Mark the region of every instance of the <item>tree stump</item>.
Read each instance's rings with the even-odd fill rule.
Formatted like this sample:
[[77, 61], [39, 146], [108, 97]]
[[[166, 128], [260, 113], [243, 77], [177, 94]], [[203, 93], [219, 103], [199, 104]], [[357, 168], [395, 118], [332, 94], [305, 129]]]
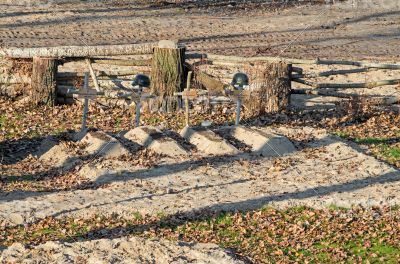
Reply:
[[58, 64], [57, 60], [53, 58], [49, 58], [33, 57], [33, 67], [31, 81], [31, 97], [33, 105], [45, 104], [50, 106], [54, 106], [56, 99], [56, 80]]
[[251, 116], [252, 115], [260, 115], [266, 113], [275, 113], [286, 110], [290, 104], [291, 86], [291, 71], [292, 65], [280, 62], [281, 63], [270, 63], [264, 64], [257, 68], [254, 80], [249, 84], [253, 86], [252, 91], [245, 93], [245, 105]]
[[160, 41], [157, 47], [155, 47], [152, 61], [151, 82], [151, 89], [152, 93], [160, 96], [160, 104], [164, 110], [169, 112], [176, 110], [179, 104], [178, 101], [178, 97], [173, 94], [182, 91], [185, 84], [185, 70], [184, 66], [185, 58], [185, 47], [179, 47], [177, 43], [173, 41]]
[[291, 86], [291, 71], [292, 65], [284, 63], [274, 63], [269, 65], [264, 75], [265, 81], [268, 84], [266, 96], [267, 101], [266, 108], [267, 113], [273, 113], [283, 111], [287, 109], [290, 104]]

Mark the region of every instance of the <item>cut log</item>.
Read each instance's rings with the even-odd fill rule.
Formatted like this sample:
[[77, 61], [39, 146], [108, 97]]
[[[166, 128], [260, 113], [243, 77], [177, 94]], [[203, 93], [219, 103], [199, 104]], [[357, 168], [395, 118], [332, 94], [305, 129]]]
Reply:
[[[146, 69], [138, 69], [136, 70], [115, 71], [95, 71], [96, 76], [101, 77], [109, 77], [109, 78], [113, 77], [134, 76], [140, 73], [150, 73], [150, 70]], [[62, 72], [58, 73], [57, 78], [59, 80], [66, 80], [73, 79], [79, 77], [84, 77], [84, 73], [80, 72]]]
[[0, 82], [0, 96], [5, 96], [11, 98], [15, 98], [18, 96], [22, 95], [30, 88], [26, 87], [30, 85], [24, 84], [1, 84]]
[[53, 58], [47, 58], [33, 57], [33, 68], [31, 82], [31, 98], [34, 105], [42, 104], [43, 103], [52, 106], [55, 104], [56, 96], [56, 80], [58, 64], [57, 60]]
[[174, 94], [183, 90], [185, 83], [185, 72], [184, 68], [185, 56], [185, 47], [180, 47], [175, 43], [171, 41], [169, 46], [164, 42], [160, 41], [160, 46], [154, 48], [154, 52], [152, 61], [151, 84], [151, 90], [153, 94], [160, 96], [160, 104], [165, 111], [173, 111], [177, 109], [178, 105], [178, 98]]
[[122, 66], [150, 66], [151, 64], [151, 60], [131, 60], [113, 59], [94, 59], [93, 62], [99, 64], [113, 65]]
[[297, 78], [293, 78], [292, 81], [307, 85], [316, 88], [325, 88], [342, 89], [371, 88], [382, 86], [391, 85], [396, 85], [400, 84], [400, 79], [385, 80], [362, 83], [343, 83], [339, 84], [329, 83], [318, 83], [302, 79]]
[[400, 102], [400, 96], [393, 95], [387, 96], [376, 96], [372, 95], [370, 96], [366, 95], [362, 95], [354, 93], [348, 93], [338, 92], [334, 90], [325, 90], [315, 89], [311, 88], [313, 89], [294, 89], [290, 92], [293, 94], [312, 95], [324, 96], [328, 96], [342, 98], [346, 98], [350, 99], [354, 97], [358, 97], [363, 98], [364, 101], [375, 105], [388, 105], [395, 104]]
[[49, 57], [58, 58], [62, 57], [65, 58], [83, 58], [95, 56], [109, 56], [126, 55], [147, 54], [151, 54], [154, 46], [157, 44], [155, 43], [146, 43], [142, 44], [137, 44], [115, 45], [93, 46], [71, 46], [51, 47], [29, 48], [4, 48], [0, 49], [0, 57], [17, 58]]
[[206, 73], [200, 71], [196, 71], [195, 76], [195, 81], [199, 83], [203, 88], [207, 89], [209, 95], [219, 95], [223, 93], [224, 91], [225, 84], [209, 75]]
[[273, 62], [275, 63], [280, 62], [284, 62], [290, 64], [305, 64], [328, 65], [345, 65], [363, 67], [368, 68], [387, 69], [400, 70], [400, 64], [379, 63], [363, 62], [358, 61], [324, 60], [317, 59], [313, 60], [303, 59], [291, 59], [276, 57], [247, 57], [229, 56], [209, 54], [204, 54], [193, 53], [185, 55], [187, 59], [205, 59], [213, 61], [213, 63], [218, 61], [225, 62], [241, 64], [245, 63], [260, 62]]
[[286, 110], [290, 104], [291, 78], [292, 67], [290, 64], [282, 63], [269, 63], [265, 65], [260, 65], [261, 69], [256, 77], [261, 84], [260, 86], [249, 91], [245, 91], [245, 98], [244, 102], [246, 109], [250, 115], [258, 115], [266, 113], [274, 113]]
[[[326, 77], [334, 75], [344, 75], [348, 74], [357, 73], [368, 72], [374, 70], [378, 70], [375, 68], [359, 68], [355, 69], [337, 70], [335, 70], [327, 71], [315, 73], [299, 73], [295, 75], [292, 75], [292, 78], [309, 78]], [[294, 69], [293, 72], [296, 72]]]
[[23, 75], [0, 75], [0, 84], [24, 84], [29, 83], [31, 82], [31, 78], [27, 76]]

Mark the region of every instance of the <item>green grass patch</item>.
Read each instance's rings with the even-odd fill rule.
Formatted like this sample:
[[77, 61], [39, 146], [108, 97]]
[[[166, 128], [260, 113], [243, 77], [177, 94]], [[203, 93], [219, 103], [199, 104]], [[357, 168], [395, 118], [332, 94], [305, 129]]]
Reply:
[[381, 144], [377, 146], [379, 147], [378, 148], [383, 157], [384, 157], [391, 160], [396, 160], [400, 159], [400, 147], [392, 146], [385, 144]]
[[[143, 215], [133, 212], [130, 217], [121, 217], [117, 215], [106, 216], [96, 215], [87, 219], [59, 219], [49, 218], [30, 225], [15, 227], [0, 226], [0, 244], [9, 245], [15, 242], [20, 242], [26, 244], [40, 244], [50, 240], [73, 241], [83, 238], [95, 239], [117, 234], [123, 236], [141, 236], [153, 238], [161, 238], [191, 242], [215, 243], [224, 248], [229, 248], [241, 255], [250, 257], [257, 263], [273, 263], [279, 260], [285, 263], [293, 262], [302, 263], [359, 263], [361, 257], [363, 264], [366, 260], [372, 263], [395, 263], [400, 257], [400, 235], [398, 224], [394, 219], [399, 219], [400, 211], [395, 208], [380, 208], [380, 218], [374, 218], [374, 210], [358, 208], [353, 208], [346, 210], [333, 206], [328, 209], [313, 209], [300, 206], [281, 210], [271, 208], [243, 213], [223, 213], [216, 215], [191, 215], [189, 219], [179, 216], [171, 216], [160, 213], [156, 216]], [[306, 226], [298, 219], [309, 219]]]
[[355, 138], [354, 141], [359, 144], [378, 144], [385, 143], [389, 140], [386, 138], [378, 138], [372, 137], [369, 137], [365, 138]]
[[341, 138], [346, 139], [350, 138], [350, 134], [346, 132], [342, 131], [337, 131], [333, 133], [335, 135]]
[[6, 116], [0, 116], [0, 128], [2, 128], [6, 126], [7, 119]]

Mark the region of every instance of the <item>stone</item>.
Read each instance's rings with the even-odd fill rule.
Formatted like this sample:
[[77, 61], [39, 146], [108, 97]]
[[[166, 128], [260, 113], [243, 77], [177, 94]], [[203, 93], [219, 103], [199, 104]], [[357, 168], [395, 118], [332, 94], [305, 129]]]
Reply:
[[277, 157], [292, 153], [296, 151], [295, 147], [291, 141], [285, 137], [276, 134], [245, 127], [240, 126], [224, 128], [229, 134], [238, 140], [251, 147], [253, 152], [261, 154], [265, 156]]
[[9, 221], [16, 225], [20, 225], [24, 223], [24, 219], [20, 214], [12, 213], [9, 216]]
[[129, 151], [116, 139], [103, 132], [99, 131], [93, 132], [93, 131], [88, 133], [82, 138], [81, 142], [89, 145], [85, 149], [88, 154], [102, 156], [106, 158], [113, 158], [129, 154]]
[[158, 129], [154, 127], [148, 126], [144, 127], [138, 127], [127, 132], [124, 136], [127, 139], [133, 141], [138, 144], [142, 146], [147, 147], [157, 153], [173, 157], [176, 156], [185, 156], [189, 153], [173, 139], [169, 137], [164, 134]]
[[197, 149], [207, 154], [214, 155], [235, 155], [240, 153], [239, 150], [229, 143], [224, 139], [217, 135], [213, 131], [203, 128], [194, 128], [186, 127], [180, 132], [181, 136], [197, 147]]

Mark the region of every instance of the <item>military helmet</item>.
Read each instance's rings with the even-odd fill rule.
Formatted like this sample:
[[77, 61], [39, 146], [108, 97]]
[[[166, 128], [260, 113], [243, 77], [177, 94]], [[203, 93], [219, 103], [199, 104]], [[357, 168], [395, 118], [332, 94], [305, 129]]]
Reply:
[[239, 72], [234, 75], [233, 78], [231, 85], [235, 87], [239, 86], [237, 87], [243, 88], [243, 86], [245, 86], [249, 84], [249, 79], [247, 75]]
[[150, 86], [150, 79], [147, 75], [141, 74], [137, 74], [139, 75], [136, 75], [132, 83], [133, 86], [147, 87], [146, 88]]

